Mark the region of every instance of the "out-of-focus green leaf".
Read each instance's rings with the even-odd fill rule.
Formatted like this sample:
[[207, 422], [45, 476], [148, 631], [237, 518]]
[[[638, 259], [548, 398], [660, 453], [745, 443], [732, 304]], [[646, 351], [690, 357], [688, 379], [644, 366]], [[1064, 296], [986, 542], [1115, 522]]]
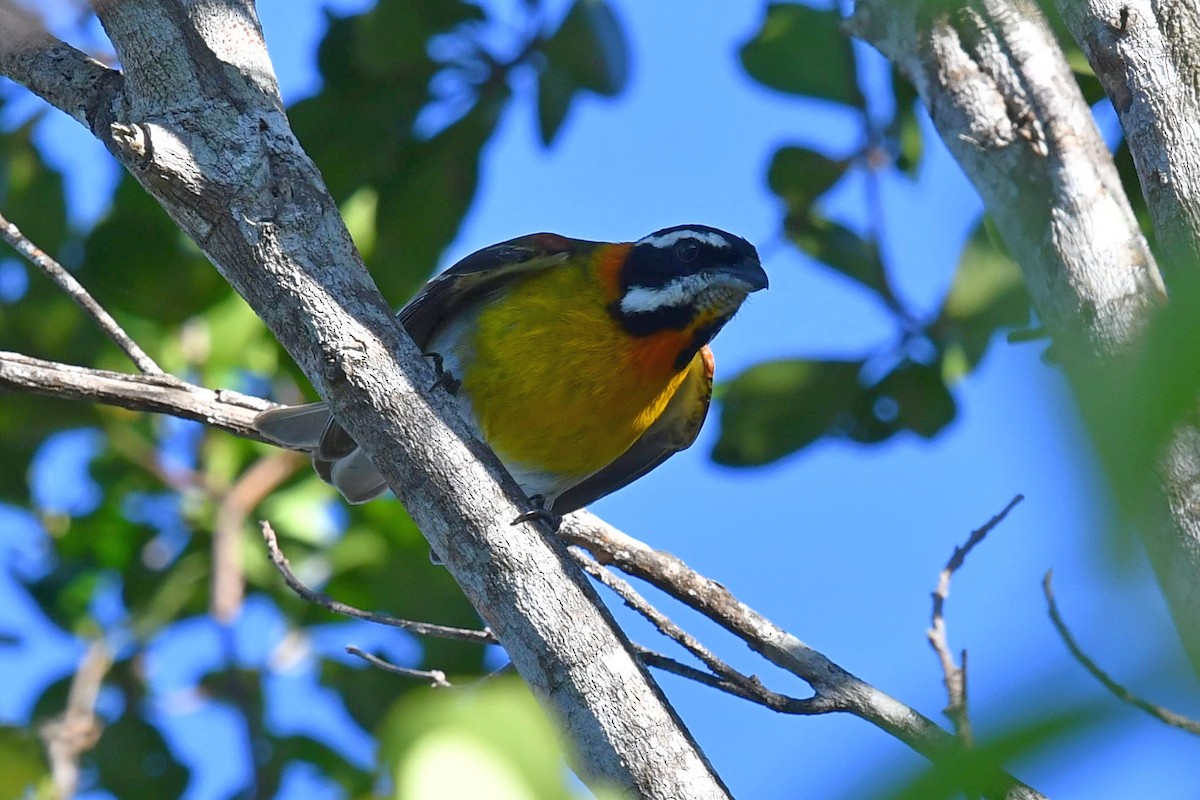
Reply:
[[111, 311], [123, 311], [164, 324], [178, 324], [229, 295], [233, 290], [151, 197], [131, 178], [126, 175], [118, 186], [110, 213], [91, 232], [85, 242], [85, 259], [78, 276], [101, 304]]
[[1157, 310], [1146, 329], [1137, 348], [1122, 359], [1088, 367], [1073, 376], [1079, 389], [1076, 394], [1122, 513], [1136, 523], [1146, 523], [1140, 515], [1160, 501], [1157, 491], [1156, 471], [1165, 446], [1181, 423], [1195, 421], [1195, 401], [1200, 392], [1200, 371], [1194, 368], [1195, 357], [1200, 350], [1200, 279], [1179, 277], [1172, 288], [1171, 303]]
[[917, 90], [894, 64], [891, 70], [892, 85], [895, 101], [895, 109], [893, 119], [888, 125], [886, 133], [895, 151], [895, 166], [910, 176], [915, 176], [919, 168], [923, 150], [923, 141], [916, 113], [919, 97]]
[[503, 798], [507, 800], [550, 800], [577, 797], [567, 782], [566, 756], [561, 747], [564, 737], [551, 725], [544, 712], [521, 682], [513, 679], [497, 679], [475, 688], [458, 692], [426, 692], [409, 694], [392, 709], [381, 731], [380, 753], [394, 780], [396, 798], [473, 797]]
[[106, 727], [94, 749], [84, 756], [83, 762], [97, 771], [100, 786], [119, 798], [151, 797], [170, 798], [182, 796], [189, 779], [189, 770], [178, 762], [157, 729], [150, 725], [135, 711], [127, 710], [120, 718]]
[[543, 145], [550, 145], [565, 119], [577, 88], [568, 75], [551, 63], [542, 70], [538, 77], [538, 113], [539, 131]]
[[550, 64], [570, 77], [573, 83], [579, 87], [606, 96], [614, 96], [622, 91], [627, 84], [630, 70], [629, 47], [621, 24], [610, 4], [604, 0], [576, 0], [559, 28], [543, 45], [542, 52]]
[[373, 277], [386, 298], [397, 306], [411, 296], [435, 267], [442, 252], [454, 238], [473, 199], [477, 185], [481, 151], [494, 130], [499, 114], [508, 98], [507, 89], [497, 89], [495, 94], [482, 98], [468, 114], [430, 140], [411, 143], [404, 151], [387, 179], [378, 186], [379, 200], [376, 218], [377, 243], [374, 256], [369, 263]]
[[539, 130], [543, 144], [550, 145], [565, 119], [574, 98], [581, 89], [605, 96], [613, 96], [621, 92], [628, 83], [630, 64], [629, 48], [621, 25], [610, 5], [604, 0], [576, 0], [558, 30], [545, 41], [540, 50], [545, 62], [538, 79], [538, 107]]
[[1051, 709], [973, 747], [939, 758], [920, 775], [905, 786], [890, 788], [875, 795], [881, 800], [947, 800], [966, 796], [1003, 796], [1005, 786], [1001, 776], [1004, 766], [1021, 758], [1050, 751], [1058, 744], [1068, 742], [1099, 722], [1104, 714], [1094, 706], [1064, 709]]
[[930, 331], [946, 353], [944, 364], [946, 380], [953, 382], [975, 368], [983, 356], [995, 333], [1002, 328], [1016, 327], [1028, 324], [1030, 317], [1030, 303], [1020, 270], [989, 231], [986, 223], [981, 223], [965, 246], [951, 287], [946, 297], [940, 314]]
[[384, 0], [367, 12], [352, 18], [356, 40], [354, 56], [358, 64], [370, 75], [391, 80], [405, 80], [425, 70], [427, 58], [425, 54], [428, 40], [434, 35], [451, 31], [466, 23], [484, 21], [484, 11], [477, 5], [459, 0]]
[[834, 186], [846, 172], [850, 162], [845, 160], [835, 160], [808, 148], [789, 145], [776, 150], [768, 169], [767, 182], [770, 190], [786, 202], [790, 210], [802, 211], [807, 209], [816, 199]]
[[792, 216], [784, 223], [790, 239], [800, 248], [818, 261], [870, 289], [891, 303], [894, 296], [877, 248], [872, 242], [862, 237], [842, 224], [813, 213]]
[[723, 386], [718, 396], [721, 407], [721, 433], [711, 455], [716, 462], [733, 466], [751, 466], [769, 463], [810, 444], [833, 430], [861, 392], [858, 376], [862, 366], [861, 361], [826, 361], [797, 359], [768, 362], [753, 366]]
[[44, 783], [49, 781], [49, 767], [45, 760], [43, 748], [37, 738], [30, 732], [17, 728], [0, 726], [0, 797], [6, 798], [41, 797], [35, 790]]
[[[883, 422], [895, 421], [898, 426], [911, 431], [925, 438], [932, 438], [954, 419], [957, 405], [945, 384], [939, 366], [905, 362], [891, 372], [871, 390], [877, 417]], [[880, 403], [895, 405], [881, 415]]]
[[822, 10], [796, 3], [773, 3], [768, 6], [762, 27], [753, 38], [743, 45], [740, 52], [742, 65], [752, 78], [772, 88], [785, 92], [828, 100], [859, 108], [863, 108], [864, 100], [857, 83], [855, 60], [849, 40], [840, 30], [840, 16], [835, 9]]
[[32, 130], [37, 121], [37, 117], [14, 131], [0, 135], [0, 204], [5, 214], [34, 244], [52, 255], [56, 255], [64, 242], [67, 231], [67, 218], [66, 203], [61, 174], [46, 165], [31, 140]]

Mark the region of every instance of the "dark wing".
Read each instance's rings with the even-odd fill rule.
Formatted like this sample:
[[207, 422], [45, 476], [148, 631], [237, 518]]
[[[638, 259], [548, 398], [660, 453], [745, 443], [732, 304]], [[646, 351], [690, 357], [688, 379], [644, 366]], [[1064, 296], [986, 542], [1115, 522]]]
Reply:
[[521, 237], [488, 247], [471, 254], [428, 282], [421, 292], [398, 313], [398, 317], [418, 346], [424, 349], [440, 324], [483, 295], [495, 291], [518, 276], [561, 264], [573, 255], [594, 246], [593, 242], [575, 240], [549, 233], [539, 233]]
[[711, 350], [705, 345], [692, 360], [686, 377], [660, 417], [628, 450], [606, 467], [558, 496], [552, 507], [553, 514], [562, 515], [581, 508], [621, 488], [657, 467], [673, 454], [690, 446], [697, 436], [706, 416], [711, 401], [714, 361]]
[[[420, 349], [425, 350], [434, 333], [441, 324], [486, 294], [495, 291], [520, 275], [560, 265], [574, 254], [596, 245], [592, 242], [571, 239], [550, 233], [536, 233], [490, 246], [467, 256], [433, 279], [405, 306], [398, 313], [398, 318]], [[333, 418], [329, 417], [316, 449], [316, 457], [323, 461], [333, 461], [350, 455], [358, 446]]]

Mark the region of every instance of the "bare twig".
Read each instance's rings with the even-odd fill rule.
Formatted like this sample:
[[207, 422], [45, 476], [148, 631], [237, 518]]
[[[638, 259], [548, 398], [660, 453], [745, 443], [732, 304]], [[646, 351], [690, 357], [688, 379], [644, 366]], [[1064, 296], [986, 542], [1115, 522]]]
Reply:
[[111, 654], [102, 640], [98, 639], [91, 642], [70, 684], [66, 707], [62, 713], [46, 722], [40, 728], [39, 733], [46, 747], [50, 762], [55, 794], [59, 800], [68, 800], [75, 796], [79, 784], [80, 772], [79, 757], [96, 745], [103, 730], [103, 723], [96, 717], [95, 706], [102, 682], [111, 664]]
[[[777, 666], [805, 680], [814, 690], [815, 696], [802, 702], [808, 707], [803, 713], [845, 712], [872, 723], [935, 762], [961, 751], [955, 739], [930, 719], [854, 675], [741, 602], [724, 586], [694, 571], [676, 556], [654, 549], [620, 531], [589, 512], [581, 511], [565, 516], [559, 533], [571, 543], [586, 548], [600, 563], [612, 565], [651, 584], [730, 631]], [[1002, 797], [1008, 800], [1034, 800], [1043, 796], [996, 766], [980, 776], [981, 793], [988, 797]]]
[[10, 221], [0, 213], [0, 236], [22, 255], [50, 278], [93, 318], [110, 339], [129, 357], [142, 373], [150, 375], [165, 375], [164, 371], [132, 339], [110, 315], [65, 268], [31, 241]]
[[[663, 634], [678, 643], [702, 662], [719, 678], [736, 686], [748, 694], [764, 697], [775, 694], [765, 688], [757, 677], [747, 676], [732, 668], [645, 599], [626, 581], [607, 570], [581, 547], [575, 546], [568, 549], [572, 556], [584, 571], [614, 591], [631, 608], [647, 619]], [[778, 696], [782, 705], [792, 698]]]
[[302, 599], [320, 606], [334, 613], [402, 629], [414, 634], [479, 644], [496, 644], [497, 640], [490, 630], [475, 630], [401, 619], [381, 614], [365, 611], [334, 600], [326, 595], [309, 588], [295, 576], [286, 557], [280, 549], [276, 535], [268, 521], [261, 521], [261, 529], [272, 561], [289, 587]]
[[795, 698], [769, 691], [755, 692], [749, 691], [739, 684], [722, 678], [709, 672], [684, 664], [661, 653], [646, 648], [635, 643], [635, 648], [641, 661], [648, 666], [685, 678], [781, 713], [801, 715], [811, 715], [827, 713], [827, 709], [816, 707], [810, 699]]
[[296, 471], [305, 461], [299, 454], [288, 451], [278, 451], [255, 461], [238, 479], [220, 501], [215, 514], [212, 544], [212, 567], [210, 598], [210, 612], [219, 621], [228, 622], [235, 617], [241, 606], [244, 595], [242, 540], [243, 529], [247, 516], [262, 500]]
[[1052, 570], [1048, 570], [1043, 579], [1043, 591], [1048, 604], [1048, 613], [1055, 628], [1074, 658], [1115, 697], [1149, 714], [1167, 725], [1181, 729], [1195, 735], [1200, 735], [1200, 721], [1185, 716], [1143, 699], [1105, 673], [1083, 650], [1070, 632], [1058, 609], [1052, 586]]
[[136, 375], [81, 367], [38, 359], [12, 352], [0, 351], [0, 391], [21, 391], [59, 398], [96, 402], [141, 411], [164, 413], [201, 422], [245, 438], [265, 441], [254, 426], [253, 421], [257, 413], [275, 405], [266, 400], [228, 390], [212, 390], [197, 386], [168, 375]]
[[966, 543], [960, 547], [956, 546], [948, 562], [940, 572], [936, 588], [932, 593], [931, 627], [926, 632], [927, 638], [939, 659], [943, 673], [949, 702], [943, 711], [953, 724], [957, 735], [963, 744], [968, 747], [973, 744], [973, 739], [967, 704], [967, 650], [961, 650], [961, 666], [956, 665], [948, 643], [944, 615], [944, 606], [949, 595], [951, 578], [956, 571], [961, 568], [970, 552], [996, 527], [1003, 521], [1012, 509], [1024, 499], [1023, 495], [1017, 494], [1004, 509], [970, 534]]
[[453, 685], [448, 681], [444, 672], [440, 670], [422, 670], [403, 667], [393, 664], [362, 650], [355, 646], [345, 646], [346, 652], [362, 659], [374, 666], [388, 672], [410, 678], [429, 680], [434, 688], [449, 688]]

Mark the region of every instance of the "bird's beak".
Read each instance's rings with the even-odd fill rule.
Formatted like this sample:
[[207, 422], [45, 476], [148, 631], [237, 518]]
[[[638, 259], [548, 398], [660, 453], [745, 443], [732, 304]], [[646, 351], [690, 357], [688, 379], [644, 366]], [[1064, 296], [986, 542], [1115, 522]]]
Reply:
[[753, 256], [747, 256], [735, 264], [721, 268], [715, 276], [716, 282], [722, 283], [749, 293], [768, 288], [769, 284], [768, 277], [757, 258]]

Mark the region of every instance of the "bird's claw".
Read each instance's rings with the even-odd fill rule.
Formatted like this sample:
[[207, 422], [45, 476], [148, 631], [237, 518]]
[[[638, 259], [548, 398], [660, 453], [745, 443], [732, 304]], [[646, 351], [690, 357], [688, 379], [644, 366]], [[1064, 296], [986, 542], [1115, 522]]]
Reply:
[[522, 513], [515, 518], [510, 524], [514, 526], [525, 522], [540, 521], [548, 525], [552, 531], [556, 532], [561, 524], [562, 517], [553, 513], [546, 505], [545, 498], [539, 494], [530, 498], [534, 507], [530, 510]]

